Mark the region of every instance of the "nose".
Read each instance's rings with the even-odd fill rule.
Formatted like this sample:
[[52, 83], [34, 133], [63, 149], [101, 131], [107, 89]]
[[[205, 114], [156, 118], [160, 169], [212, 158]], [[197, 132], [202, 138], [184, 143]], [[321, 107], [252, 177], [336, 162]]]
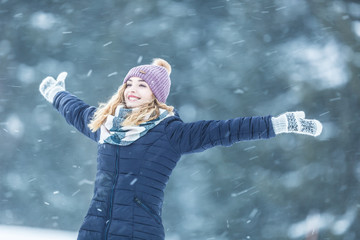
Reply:
[[131, 85], [128, 89], [128, 93], [136, 94], [136, 87], [132, 86]]
[[129, 85], [131, 86], [126, 86], [126, 90], [131, 91], [133, 91], [134, 87], [133, 85]]

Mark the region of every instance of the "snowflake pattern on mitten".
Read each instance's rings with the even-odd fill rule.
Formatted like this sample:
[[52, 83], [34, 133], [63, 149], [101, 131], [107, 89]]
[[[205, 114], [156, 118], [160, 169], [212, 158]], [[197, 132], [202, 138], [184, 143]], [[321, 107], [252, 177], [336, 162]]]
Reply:
[[298, 131], [298, 124], [295, 117], [294, 113], [290, 113], [286, 114], [286, 115], [288, 123], [288, 131], [291, 132]]
[[322, 130], [322, 125], [318, 120], [312, 119], [305, 119], [305, 113], [302, 111], [296, 111], [294, 112], [287, 112], [282, 114], [277, 117], [272, 117], [272, 119], [271, 119], [273, 127], [275, 134], [286, 133], [293, 133], [310, 135], [315, 137], [321, 134]]
[[314, 121], [309, 121], [305, 119], [299, 119], [301, 127], [301, 132], [307, 133], [311, 135], [315, 135], [316, 131], [317, 131], [316, 124], [315, 125]]

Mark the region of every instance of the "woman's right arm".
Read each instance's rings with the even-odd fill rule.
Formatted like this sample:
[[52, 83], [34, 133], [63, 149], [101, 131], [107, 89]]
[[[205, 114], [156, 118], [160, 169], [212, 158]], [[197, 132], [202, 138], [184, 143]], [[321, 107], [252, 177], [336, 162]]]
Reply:
[[91, 131], [88, 126], [87, 126], [96, 110], [96, 108], [88, 105], [81, 100], [75, 96], [66, 91], [61, 91], [56, 94], [54, 98], [53, 105], [58, 111], [65, 119], [67, 123], [75, 127], [79, 131], [88, 137], [95, 141], [99, 140], [100, 133], [99, 130], [95, 132]]
[[56, 81], [53, 77], [49, 76], [43, 79], [39, 87], [40, 92], [48, 102], [52, 103], [55, 108], [60, 112], [69, 124], [73, 126], [82, 133], [90, 138], [95, 141], [99, 141], [100, 130], [93, 132], [87, 126], [96, 110], [97, 109], [86, 104], [81, 100], [75, 96], [65, 91], [65, 80], [67, 76], [67, 72], [63, 72], [58, 75]]

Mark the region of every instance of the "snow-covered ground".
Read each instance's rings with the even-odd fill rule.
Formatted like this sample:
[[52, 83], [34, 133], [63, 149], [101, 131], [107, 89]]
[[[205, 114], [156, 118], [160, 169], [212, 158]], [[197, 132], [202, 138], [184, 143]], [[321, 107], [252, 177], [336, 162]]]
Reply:
[[[0, 225], [0, 240], [76, 240], [77, 236], [77, 232], [62, 231], [58, 230], [54, 230], [38, 228], [25, 227], [21, 226]], [[171, 235], [167, 235], [165, 239], [172, 240], [180, 240], [179, 236], [175, 234]]]
[[50, 240], [48, 239], [55, 240], [74, 240], [78, 237], [76, 232], [72, 232], [56, 230], [45, 229], [28, 227], [14, 226], [0, 225], [0, 239], [5, 240]]

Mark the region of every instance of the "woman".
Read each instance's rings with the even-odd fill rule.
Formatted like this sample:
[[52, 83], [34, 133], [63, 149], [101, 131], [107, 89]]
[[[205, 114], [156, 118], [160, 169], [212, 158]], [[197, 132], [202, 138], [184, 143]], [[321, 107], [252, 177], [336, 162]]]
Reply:
[[282, 133], [296, 133], [317, 136], [322, 132], [322, 126], [319, 121], [305, 119], [304, 112], [291, 112], [282, 114], [278, 117], [248, 117], [219, 121], [199, 121], [185, 124], [171, 106], [165, 104], [170, 91], [170, 80], [171, 66], [164, 59], [155, 59], [152, 64], [134, 67], [128, 73], [119, 89], [106, 104], [102, 104], [97, 108], [88, 105], [65, 90], [65, 79], [68, 73], [61, 73], [56, 80], [51, 77], [45, 78], [40, 85], [40, 93], [65, 117], [66, 121], [87, 136], [98, 143], [97, 171], [94, 194], [87, 214], [78, 234], [78, 240], [119, 240], [130, 239], [159, 240], [165, 238], [161, 215], [165, 187], [171, 174], [182, 154], [202, 151], [211, 147], [218, 145], [228, 146], [242, 140], [268, 139]]

